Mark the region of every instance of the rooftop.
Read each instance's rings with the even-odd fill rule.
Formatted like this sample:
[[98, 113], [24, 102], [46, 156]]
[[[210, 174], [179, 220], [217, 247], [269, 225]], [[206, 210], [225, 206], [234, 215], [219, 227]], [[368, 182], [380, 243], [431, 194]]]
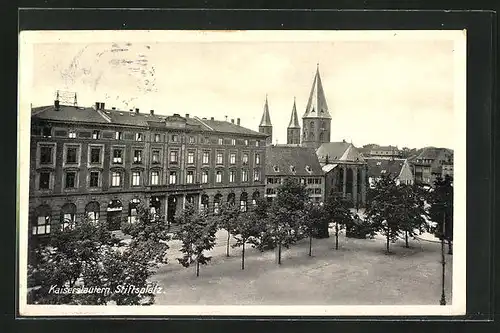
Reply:
[[266, 175], [297, 176], [318, 176], [323, 175], [323, 172], [317, 157], [313, 148], [309, 148], [297, 146], [283, 145], [278, 146], [268, 146], [266, 149]]

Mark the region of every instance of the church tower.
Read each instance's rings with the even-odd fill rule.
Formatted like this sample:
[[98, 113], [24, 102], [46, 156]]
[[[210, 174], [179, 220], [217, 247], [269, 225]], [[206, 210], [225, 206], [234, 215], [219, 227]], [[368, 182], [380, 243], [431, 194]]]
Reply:
[[297, 114], [295, 97], [294, 100], [290, 121], [287, 130], [287, 144], [300, 144], [300, 127]]
[[302, 145], [306, 147], [311, 147], [316, 149], [323, 143], [330, 142], [330, 133], [331, 117], [329, 113], [327, 104], [319, 72], [319, 63], [317, 69], [314, 79], [305, 112], [302, 118], [303, 120], [303, 130]]
[[273, 130], [270, 118], [268, 102], [267, 98], [267, 94], [266, 97], [263, 114], [262, 117], [259, 127], [259, 132], [269, 135], [266, 139], [266, 145], [268, 145], [272, 144], [272, 132]]

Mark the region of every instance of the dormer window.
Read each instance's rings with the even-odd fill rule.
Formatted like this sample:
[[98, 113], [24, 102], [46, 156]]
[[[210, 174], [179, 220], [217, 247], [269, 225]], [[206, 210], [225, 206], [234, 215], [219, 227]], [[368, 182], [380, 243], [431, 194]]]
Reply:
[[70, 130], [68, 134], [68, 137], [71, 138], [76, 138], [76, 131], [74, 130]]
[[380, 160], [379, 162], [376, 163], [377, 166], [380, 166], [381, 164]]
[[386, 172], [385, 168], [384, 170], [381, 170], [382, 175], [383, 174], [387, 173]]
[[310, 166], [308, 165], [306, 165], [305, 170], [309, 173], [313, 172], [312, 171]]
[[290, 170], [291, 172], [295, 172], [295, 166], [290, 166]]
[[273, 166], [274, 172], [279, 172], [279, 167], [276, 165]]

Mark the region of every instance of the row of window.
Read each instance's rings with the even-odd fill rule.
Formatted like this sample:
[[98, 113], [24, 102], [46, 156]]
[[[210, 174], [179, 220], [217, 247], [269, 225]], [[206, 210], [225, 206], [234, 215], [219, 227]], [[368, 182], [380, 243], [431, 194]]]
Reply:
[[[67, 189], [78, 188], [78, 171], [66, 171], [64, 174], [64, 181], [63, 186]], [[39, 175], [39, 190], [49, 190], [51, 187], [51, 172], [42, 171]], [[101, 171], [90, 171], [87, 185], [91, 188], [96, 188], [101, 187]], [[111, 187], [123, 187], [124, 171], [111, 171]], [[132, 171], [131, 176], [131, 186], [142, 186], [143, 171]], [[150, 185], [160, 185], [160, 171], [150, 171]], [[168, 184], [173, 185], [178, 184], [178, 177], [179, 173], [176, 171], [170, 171], [168, 174]], [[195, 170], [186, 170], [185, 184], [191, 184], [195, 183]], [[214, 173], [216, 183], [223, 183], [224, 170], [216, 170]], [[240, 172], [240, 178], [241, 182], [249, 182], [249, 171], [243, 168]], [[209, 170], [201, 170], [201, 183], [206, 185], [209, 181]], [[230, 183], [236, 182], [237, 170], [229, 170], [228, 173]], [[259, 169], [255, 169], [253, 173], [253, 181], [260, 181], [261, 177], [261, 173]]]
[[[34, 126], [32, 133], [34, 135], [46, 137], [52, 137], [52, 129], [49, 127], [44, 127]], [[226, 141], [231, 145], [235, 146], [237, 144], [237, 140], [233, 138], [225, 140], [224, 138], [217, 138], [217, 145], [224, 145]], [[97, 130], [93, 130], [90, 137], [95, 140], [102, 138], [101, 131]], [[169, 134], [170, 139], [169, 142], [176, 143], [180, 142], [180, 138], [179, 134]], [[152, 142], [162, 142], [162, 135], [159, 133], [154, 133], [152, 136]], [[139, 142], [144, 141], [144, 134], [139, 132], [134, 134], [134, 139]], [[116, 131], [114, 136], [115, 140], [124, 140], [123, 131]], [[78, 133], [74, 130], [68, 130], [68, 138], [76, 138]], [[205, 144], [210, 144], [211, 142], [210, 137], [204, 137], [200, 139], [200, 143]], [[195, 144], [197, 140], [195, 136], [188, 136], [187, 141], [190, 144]], [[250, 144], [248, 139], [242, 139], [241, 143], [246, 146]], [[260, 140], [255, 140], [255, 146], [258, 147], [260, 146]]]
[[[56, 148], [52, 145], [40, 146], [40, 164], [53, 164], [53, 149]], [[78, 164], [78, 146], [71, 146], [66, 147], [65, 158], [65, 164]], [[101, 147], [90, 147], [90, 164], [101, 164], [102, 149]], [[123, 164], [125, 148], [113, 148], [112, 159], [112, 164]], [[143, 161], [143, 150], [139, 149], [133, 149], [133, 164], [141, 164]], [[179, 163], [179, 150], [170, 150], [169, 161], [171, 163]], [[152, 150], [151, 160], [153, 164], [160, 164], [160, 150], [156, 149]], [[217, 151], [216, 156], [216, 165], [224, 165], [224, 153], [221, 151]], [[195, 151], [188, 151], [187, 156], [187, 164], [195, 164]], [[205, 151], [202, 155], [202, 164], [210, 164], [210, 152]], [[231, 152], [229, 155], [229, 163], [232, 165], [236, 164], [237, 153]], [[249, 159], [249, 153], [243, 153], [241, 161], [243, 165], [248, 165]], [[259, 153], [255, 153], [254, 158], [255, 165], [260, 165], [261, 160]]]

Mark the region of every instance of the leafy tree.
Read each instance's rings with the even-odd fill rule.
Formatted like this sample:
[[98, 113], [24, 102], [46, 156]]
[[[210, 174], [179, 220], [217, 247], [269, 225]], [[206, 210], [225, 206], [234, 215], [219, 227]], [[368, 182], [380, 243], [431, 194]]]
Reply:
[[241, 267], [243, 271], [245, 267], [245, 244], [251, 239], [259, 237], [259, 230], [258, 223], [260, 219], [259, 215], [255, 211], [251, 211], [240, 214], [238, 223], [234, 227], [234, 238], [236, 239], [236, 243], [232, 247], [242, 247], [242, 265]]
[[[139, 213], [137, 225], [130, 228], [135, 230], [128, 244], [120, 243], [119, 239], [112, 237], [105, 222], [94, 222], [84, 218], [73, 226], [62, 228], [53, 227], [51, 235], [46, 244], [40, 244], [34, 248], [28, 268], [28, 302], [38, 304], [73, 304], [102, 305], [114, 302], [119, 305], [150, 304], [154, 302], [154, 293], [150, 291], [142, 293], [123, 293], [117, 292], [117, 287], [125, 284], [140, 287], [148, 287], [148, 280], [154, 272], [159, 262], [164, 262], [165, 253], [168, 248], [166, 241], [169, 237], [163, 237], [163, 242], [153, 234], [151, 225], [159, 222], [158, 218], [153, 219], [142, 209]], [[108, 292], [78, 293], [58, 293], [53, 291], [55, 286], [57, 289], [76, 288], [80, 290], [87, 290], [99, 288]]]
[[399, 195], [397, 196], [398, 200], [396, 205], [399, 222], [404, 233], [405, 243], [405, 247], [409, 247], [408, 237], [414, 238], [417, 234], [415, 233], [416, 229], [420, 234], [425, 231], [426, 221], [424, 217], [428, 214], [425, 210], [425, 202], [419, 192], [419, 187], [415, 185], [400, 184], [397, 188]]
[[213, 217], [216, 221], [218, 227], [225, 229], [227, 233], [226, 256], [229, 257], [230, 255], [229, 251], [230, 247], [230, 238], [233, 233], [233, 230], [238, 222], [238, 218], [240, 214], [240, 210], [238, 206], [229, 202], [225, 202], [220, 208], [218, 214], [214, 214]]
[[309, 199], [304, 185], [290, 178], [286, 178], [282, 184], [277, 189], [277, 194], [273, 201], [268, 215], [269, 221], [269, 231], [273, 238], [274, 243], [277, 247], [277, 254], [278, 264], [281, 264], [281, 250], [283, 246], [287, 248], [294, 243], [300, 238], [299, 229], [305, 204]]
[[309, 251], [308, 255], [312, 257], [312, 238], [318, 233], [318, 229], [322, 228], [325, 224], [326, 219], [325, 215], [325, 211], [323, 205], [310, 201], [305, 204], [304, 211], [302, 215], [302, 221], [303, 231], [305, 235], [309, 238]]
[[208, 218], [207, 214], [204, 212], [197, 211], [192, 204], [187, 204], [184, 210], [177, 218], [177, 222], [179, 223], [180, 227], [174, 238], [182, 241], [181, 252], [184, 254], [182, 258], [177, 258], [178, 262], [185, 267], [189, 267], [193, 261], [196, 263], [196, 276], [199, 276], [199, 268], [200, 264], [205, 265], [211, 260], [211, 256], [205, 256], [204, 252], [212, 249], [215, 245], [217, 226], [216, 219]]
[[327, 217], [329, 221], [333, 221], [335, 224], [335, 249], [338, 250], [338, 237], [340, 230], [347, 228], [353, 224], [353, 218], [352, 214], [350, 210], [348, 201], [332, 193], [327, 197], [325, 205], [325, 212]]
[[395, 181], [391, 178], [387, 176], [382, 176], [375, 184], [374, 188], [369, 190], [371, 199], [367, 208], [366, 213], [367, 217], [371, 222], [374, 231], [380, 231], [386, 238], [386, 250], [389, 255], [390, 252], [390, 241], [395, 242], [397, 239], [401, 230], [401, 224], [399, 218], [401, 214], [399, 210], [402, 206], [398, 203], [398, 189]]
[[255, 227], [257, 231], [257, 237], [252, 237], [247, 241], [254, 247], [258, 249], [262, 252], [266, 250], [275, 249], [275, 244], [271, 230], [269, 219], [269, 213], [271, 205], [265, 198], [258, 198], [256, 201], [256, 206], [252, 209], [253, 213], [257, 216], [257, 220], [255, 222]]
[[433, 232], [437, 238], [441, 240], [443, 239], [448, 242], [448, 253], [452, 255], [453, 251], [452, 245], [453, 239], [453, 178], [447, 174], [444, 178], [439, 178], [435, 180], [434, 187], [429, 196], [429, 202], [430, 206], [429, 213], [430, 219], [436, 223], [435, 227], [431, 228], [431, 232]]

